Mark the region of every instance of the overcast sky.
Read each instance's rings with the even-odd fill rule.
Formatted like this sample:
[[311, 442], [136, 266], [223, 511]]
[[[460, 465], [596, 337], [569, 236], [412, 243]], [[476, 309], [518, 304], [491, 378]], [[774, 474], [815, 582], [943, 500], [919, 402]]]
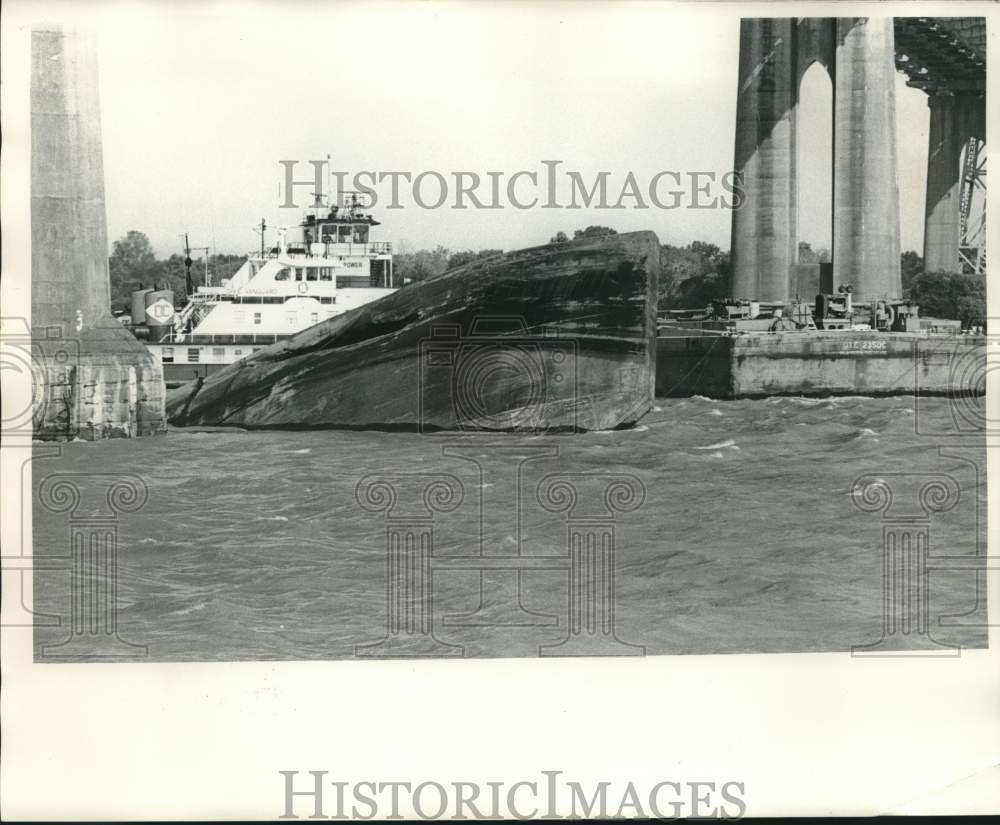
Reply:
[[[195, 246], [215, 244], [219, 252], [245, 252], [259, 244], [251, 228], [264, 216], [270, 224], [297, 224], [301, 210], [280, 210], [281, 159], [300, 159], [301, 177], [309, 176], [308, 160], [332, 157], [333, 169], [449, 173], [543, 171], [540, 161], [556, 159], [588, 180], [607, 169], [613, 200], [631, 170], [642, 186], [660, 170], [712, 172], [720, 177], [732, 168], [739, 23], [732, 10], [652, 4], [473, 3], [256, 5], [245, 3], [150, 3], [113, 8], [97, 16], [109, 230], [111, 241], [133, 228], [146, 232], [161, 257], [181, 249], [179, 234], [188, 231]], [[652, 229], [665, 242], [680, 244], [701, 238], [728, 249], [731, 213], [725, 209], [525, 210], [422, 210], [413, 204], [405, 187], [400, 210], [375, 209], [381, 238], [415, 248], [436, 246], [510, 249], [547, 241], [552, 234], [597, 223], [623, 230]], [[830, 83], [816, 67], [806, 80], [801, 110], [801, 239], [829, 247]], [[921, 249], [927, 114], [926, 96], [907, 88], [899, 77], [897, 96], [903, 248]]]

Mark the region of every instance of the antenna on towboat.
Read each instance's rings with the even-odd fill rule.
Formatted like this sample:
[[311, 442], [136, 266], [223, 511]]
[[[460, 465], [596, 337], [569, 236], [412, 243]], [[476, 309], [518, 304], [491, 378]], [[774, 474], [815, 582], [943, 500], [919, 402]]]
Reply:
[[262, 216], [259, 227], [254, 227], [254, 231], [260, 235], [260, 240], [261, 246], [260, 250], [261, 258], [263, 259], [265, 255], [265, 233], [267, 228], [266, 221]]
[[201, 251], [205, 253], [205, 261], [204, 286], [211, 286], [211, 280], [209, 276], [209, 265], [208, 260], [210, 251], [210, 247], [190, 247], [188, 234], [186, 231], [182, 236], [184, 239], [184, 248], [185, 284], [187, 293], [189, 296], [193, 294], [194, 290], [191, 274], [191, 267], [193, 263], [191, 256], [191, 251]]
[[191, 268], [193, 261], [190, 256], [191, 251], [187, 232], [183, 234], [185, 247], [184, 248], [185, 256], [184, 260], [185, 272], [185, 279], [186, 293], [189, 297], [193, 292], [193, 284], [191, 276]]

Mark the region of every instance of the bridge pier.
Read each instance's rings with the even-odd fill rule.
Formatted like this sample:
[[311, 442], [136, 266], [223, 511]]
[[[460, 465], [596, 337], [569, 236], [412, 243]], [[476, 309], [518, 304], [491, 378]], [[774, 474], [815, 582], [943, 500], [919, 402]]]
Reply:
[[983, 181], [964, 180], [960, 164], [963, 150], [974, 139], [985, 143], [985, 19], [981, 18], [754, 18], [741, 20], [740, 59], [734, 168], [742, 175], [746, 198], [743, 208], [734, 211], [732, 228], [733, 296], [783, 302], [795, 292], [790, 285], [791, 270], [798, 258], [797, 211], [796, 116], [801, 78], [814, 61], [826, 66], [834, 86], [833, 215], [833, 284], [852, 286], [857, 300], [901, 296], [899, 210], [896, 159], [895, 70], [906, 73], [908, 85], [927, 91], [931, 110], [925, 218], [924, 271], [961, 271], [968, 265], [980, 271], [985, 264], [982, 225], [968, 218], [970, 192]]
[[825, 65], [833, 82], [833, 261], [835, 286], [850, 285], [859, 300], [901, 296], [899, 215], [896, 159], [894, 19], [888, 18], [754, 18], [741, 21], [740, 62], [736, 133], [735, 168], [742, 175], [747, 202], [733, 214], [733, 292], [736, 297], [783, 302], [791, 297], [790, 277], [798, 255], [797, 129], [796, 116], [801, 78], [814, 61]]
[[893, 19], [885, 18], [836, 18], [836, 42], [834, 83], [833, 278], [835, 288], [844, 285], [853, 287], [856, 300], [901, 297], [899, 205], [897, 173], [894, 43]]
[[929, 95], [930, 122], [926, 195], [924, 250], [924, 269], [928, 272], [943, 271], [950, 272], [961, 271], [959, 248], [960, 237], [961, 159], [962, 151], [972, 137], [985, 141], [985, 98], [981, 95], [938, 92]]
[[737, 296], [779, 302], [787, 297], [790, 271], [797, 259], [797, 217], [796, 108], [798, 96], [796, 23], [794, 18], [750, 18], [741, 21], [735, 160], [735, 169], [742, 175], [746, 201], [732, 216], [732, 254], [734, 265], [734, 291]]
[[31, 134], [32, 354], [35, 384], [33, 417], [35, 438], [54, 440], [90, 439], [151, 434], [164, 431], [164, 389], [161, 369], [148, 350], [111, 316], [107, 237], [96, 53], [93, 37], [51, 26], [31, 32]]

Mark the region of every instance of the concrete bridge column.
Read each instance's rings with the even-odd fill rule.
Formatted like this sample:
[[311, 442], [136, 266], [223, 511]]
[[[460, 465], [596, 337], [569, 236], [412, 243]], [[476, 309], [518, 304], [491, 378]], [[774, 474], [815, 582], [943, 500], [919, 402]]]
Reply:
[[798, 82], [795, 18], [755, 18], [741, 20], [739, 82], [737, 108], [735, 170], [742, 175], [746, 199], [741, 208], [734, 210], [732, 235], [733, 293], [738, 297], [781, 301], [788, 296], [790, 271], [797, 258], [797, 184], [795, 126]]
[[835, 62], [834, 207], [834, 287], [852, 285], [857, 299], [868, 300], [883, 297], [899, 297], [901, 293], [898, 191], [896, 153], [894, 34], [892, 18], [838, 18]]
[[961, 271], [959, 252], [961, 172], [960, 167], [962, 150], [971, 137], [985, 138], [985, 98], [977, 95], [954, 95], [947, 92], [929, 95], [930, 125], [926, 195], [924, 253], [924, 271]]
[[144, 346], [111, 316], [96, 48], [94, 36], [50, 26], [32, 31], [30, 100], [31, 112], [31, 138], [32, 350], [36, 373], [34, 435], [42, 439], [100, 438], [151, 434], [164, 431], [164, 391], [161, 367]]

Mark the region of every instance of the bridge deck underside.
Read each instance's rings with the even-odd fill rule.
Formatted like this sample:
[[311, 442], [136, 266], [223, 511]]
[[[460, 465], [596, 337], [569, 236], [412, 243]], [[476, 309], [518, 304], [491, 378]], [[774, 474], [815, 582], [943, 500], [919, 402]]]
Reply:
[[986, 40], [985, 18], [917, 18], [897, 17], [894, 21], [897, 68], [908, 76], [908, 85], [933, 93], [943, 92], [966, 93], [984, 92], [986, 84], [985, 68]]

